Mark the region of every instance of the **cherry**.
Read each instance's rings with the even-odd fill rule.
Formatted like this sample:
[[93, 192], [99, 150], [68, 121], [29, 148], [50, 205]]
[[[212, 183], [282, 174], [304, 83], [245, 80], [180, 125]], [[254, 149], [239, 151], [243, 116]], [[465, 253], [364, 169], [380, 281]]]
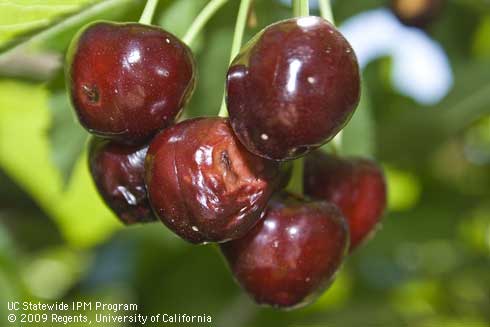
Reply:
[[443, 0], [391, 0], [391, 8], [393, 12], [402, 23], [408, 26], [420, 27], [424, 27], [431, 23], [441, 12], [445, 1]]
[[151, 143], [146, 160], [146, 179], [151, 204], [163, 223], [181, 237], [193, 243], [220, 242], [241, 237], [257, 222], [272, 193], [280, 183], [280, 174], [277, 163], [256, 156], [247, 151], [236, 138], [227, 120], [222, 118], [197, 118], [180, 123], [162, 131]]
[[156, 27], [132, 23], [120, 24], [105, 22], [96, 22], [82, 29], [72, 42], [67, 58], [67, 81], [73, 105], [80, 122], [89, 132], [99, 136], [131, 144], [140, 144], [149, 139], [161, 129], [172, 124], [193, 92], [196, 78], [195, 62], [190, 49], [172, 34]]
[[386, 185], [382, 170], [375, 162], [365, 159], [343, 159], [317, 150], [306, 157], [304, 173], [304, 189], [306, 194], [313, 197], [333, 202], [340, 208], [347, 219], [349, 225], [351, 238], [350, 251], [354, 249], [373, 232], [380, 220], [386, 205]]
[[266, 304], [276, 307], [294, 307], [303, 306], [311, 302], [321, 294], [331, 283], [342, 262], [348, 246], [348, 229], [342, 214], [336, 206], [325, 201], [312, 202], [286, 193], [282, 193], [271, 201], [264, 217], [244, 238], [221, 244], [220, 247], [235, 277], [239, 283], [254, 299], [258, 304]]
[[144, 160], [147, 152], [148, 146], [139, 147], [123, 145], [94, 137], [90, 140], [89, 149], [89, 166], [91, 174], [99, 193], [107, 204], [120, 219], [123, 223], [127, 224], [142, 223], [157, 220], [153, 214], [149, 203], [144, 182]]
[[227, 74], [227, 103], [231, 124], [237, 136], [249, 151], [269, 159], [282, 160], [298, 157], [327, 142], [348, 122], [359, 101], [360, 95], [360, 79], [358, 63], [352, 48], [347, 41], [335, 27], [322, 18], [316, 17], [301, 17], [282, 21], [269, 26], [247, 44], [232, 63]]

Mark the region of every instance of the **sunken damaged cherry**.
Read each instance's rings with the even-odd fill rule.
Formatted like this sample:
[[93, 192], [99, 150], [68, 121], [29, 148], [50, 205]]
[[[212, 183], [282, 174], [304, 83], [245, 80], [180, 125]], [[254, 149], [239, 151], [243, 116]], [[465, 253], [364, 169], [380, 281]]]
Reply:
[[246, 150], [235, 137], [227, 119], [219, 118], [197, 118], [180, 123], [161, 132], [151, 143], [146, 160], [146, 179], [151, 205], [164, 224], [182, 238], [193, 243], [221, 242], [242, 237], [260, 218], [263, 210], [272, 194], [279, 187], [281, 176], [278, 164], [254, 155]]
[[346, 218], [349, 225], [351, 238], [350, 251], [352, 251], [373, 234], [382, 217], [386, 204], [386, 184], [382, 169], [374, 162], [367, 159], [356, 158], [344, 159], [318, 150], [305, 157], [304, 182], [305, 194], [312, 197], [333, 202], [341, 209]]
[[227, 73], [227, 103], [229, 118], [235, 133], [248, 150], [258, 155], [275, 160], [289, 160], [303, 155], [327, 142], [341, 130], [351, 117], [359, 101], [360, 95], [360, 77], [357, 59], [351, 46], [338, 30], [324, 19], [317, 17], [301, 17], [278, 22], [266, 28], [250, 41], [233, 61]]
[[310, 201], [284, 192], [273, 198], [269, 204], [264, 217], [244, 238], [221, 244], [220, 247], [237, 281], [251, 296], [257, 303], [282, 308], [290, 308], [303, 306], [312, 302], [330, 285], [344, 258], [348, 245], [348, 230], [345, 220], [340, 211], [336, 206], [325, 201]]
[[95, 22], [82, 29], [73, 40], [68, 53], [66, 77], [67, 85], [76, 114], [82, 126], [95, 135], [129, 144], [141, 144], [147, 141], [160, 130], [174, 123], [193, 92], [196, 78], [195, 62], [190, 49], [175, 36], [157, 27], [132, 23], [121, 24], [105, 22]]
[[156, 220], [149, 203], [144, 182], [144, 162], [148, 146], [142, 146], [142, 147], [123, 145], [94, 137], [90, 140], [89, 149], [89, 168], [96, 187], [99, 193], [106, 203], [124, 224], [144, 223]]

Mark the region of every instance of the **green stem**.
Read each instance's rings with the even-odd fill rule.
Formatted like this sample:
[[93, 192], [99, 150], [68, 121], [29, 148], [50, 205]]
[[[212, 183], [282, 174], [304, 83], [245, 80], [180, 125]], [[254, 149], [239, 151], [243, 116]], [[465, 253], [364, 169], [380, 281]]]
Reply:
[[334, 149], [334, 153], [339, 153], [341, 148], [342, 148], [342, 140], [343, 132], [342, 130], [338, 132], [332, 140], [331, 142]]
[[307, 0], [293, 0], [293, 13], [295, 17], [309, 16], [309, 1]]
[[[304, 158], [299, 158], [293, 161], [292, 175], [289, 183], [286, 189], [290, 192], [300, 195], [303, 195], [303, 190], [304, 168]], [[309, 0], [293, 0], [293, 15], [296, 17], [300, 17], [309, 16]]]
[[[330, 0], [319, 0], [320, 13], [322, 17], [328, 21], [335, 26], [335, 22], [332, 9], [331, 2]], [[334, 153], [338, 153], [342, 146], [342, 129], [328, 145], [329, 145], [329, 149], [330, 147]]]
[[332, 9], [331, 2], [330, 0], [319, 0], [320, 13], [323, 18], [327, 20], [334, 25], [335, 25], [335, 23]]
[[191, 25], [182, 39], [183, 42], [190, 46], [195, 38], [206, 24], [213, 16], [224, 4], [228, 2], [228, 0], [211, 0], [202, 10]]
[[[233, 60], [239, 52], [241, 48], [249, 11], [252, 0], [241, 0], [236, 22], [232, 44], [231, 48], [230, 61], [228, 62], [232, 62]], [[223, 96], [222, 104], [219, 112], [217, 116], [223, 117], [227, 117], [228, 113], [226, 105], [225, 96]]]
[[147, 2], [144, 9], [140, 19], [139, 23], [143, 24], [150, 25], [152, 21], [154, 13], [158, 3], [158, 0], [147, 0]]
[[293, 193], [301, 195], [303, 194], [303, 190], [304, 168], [304, 158], [299, 158], [293, 161], [292, 175], [290, 180], [286, 189], [290, 192]]

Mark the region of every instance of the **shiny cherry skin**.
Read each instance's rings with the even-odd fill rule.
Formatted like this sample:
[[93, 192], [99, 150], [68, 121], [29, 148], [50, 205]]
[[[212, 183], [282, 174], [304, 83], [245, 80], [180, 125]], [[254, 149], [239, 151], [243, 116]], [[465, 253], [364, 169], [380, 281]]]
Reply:
[[290, 308], [304, 306], [315, 300], [331, 283], [344, 258], [348, 245], [348, 229], [344, 218], [338, 208], [332, 204], [325, 201], [312, 202], [286, 193], [282, 193], [271, 201], [264, 217], [244, 238], [221, 244], [220, 247], [237, 281], [252, 297], [257, 303], [282, 308]]
[[118, 144], [114, 142], [93, 137], [90, 141], [88, 158], [91, 175], [98, 191], [107, 204], [123, 223], [128, 225], [138, 223], [144, 223], [156, 220], [149, 203], [144, 182], [144, 162], [148, 146], [131, 146]]
[[241, 237], [258, 221], [270, 197], [280, 183], [280, 174], [277, 163], [254, 155], [246, 150], [235, 137], [227, 119], [217, 118], [200, 118], [184, 121], [161, 132], [151, 143], [146, 160], [146, 180], [151, 204], [155, 212], [166, 226], [187, 241], [194, 243], [221, 242]]
[[106, 22], [97, 22], [87, 26], [79, 32], [72, 42], [67, 57], [66, 81], [73, 106], [80, 122], [88, 131], [96, 135], [129, 144], [141, 144], [148, 140], [160, 130], [174, 123], [193, 92], [196, 78], [195, 61], [190, 49], [176, 37], [160, 28], [134, 23], [119, 24]]
[[391, 0], [391, 9], [392, 11], [402, 23], [408, 26], [423, 28], [430, 24], [442, 11], [445, 1], [443, 0]]
[[360, 77], [357, 59], [351, 46], [335, 27], [322, 18], [316, 17], [301, 17], [278, 22], [266, 28], [250, 41], [233, 61], [227, 74], [227, 103], [231, 124], [238, 137], [248, 150], [258, 155], [275, 160], [286, 160], [301, 156], [331, 139], [349, 120], [358, 104], [360, 96]]
[[373, 161], [359, 158], [345, 159], [316, 150], [305, 158], [304, 185], [305, 194], [315, 198], [333, 202], [341, 209], [347, 220], [350, 230], [350, 251], [354, 250], [365, 240], [372, 235], [381, 219], [386, 206], [386, 183], [382, 169]]

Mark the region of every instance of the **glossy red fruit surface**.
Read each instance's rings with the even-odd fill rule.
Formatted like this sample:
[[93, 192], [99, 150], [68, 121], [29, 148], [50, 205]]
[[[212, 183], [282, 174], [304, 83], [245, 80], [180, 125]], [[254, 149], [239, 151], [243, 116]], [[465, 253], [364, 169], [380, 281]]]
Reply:
[[442, 11], [445, 1], [443, 0], [391, 0], [391, 8], [393, 12], [402, 23], [408, 26], [411, 26], [423, 28], [430, 24]]
[[333, 202], [341, 209], [349, 224], [351, 239], [350, 251], [354, 249], [374, 231], [381, 218], [386, 206], [386, 184], [382, 170], [375, 162], [365, 159], [344, 159], [319, 151], [315, 151], [306, 157], [304, 173], [304, 190], [306, 194], [312, 197]]
[[337, 207], [325, 201], [312, 202], [284, 193], [271, 200], [264, 217], [244, 238], [221, 244], [221, 249], [237, 281], [254, 299], [258, 303], [284, 308], [303, 306], [311, 302], [321, 294], [329, 285], [332, 281], [343, 260], [348, 244], [348, 230], [345, 220]]
[[94, 137], [90, 140], [89, 149], [89, 168], [98, 191], [107, 204], [120, 219], [123, 223], [127, 224], [142, 223], [157, 220], [153, 214], [149, 203], [144, 182], [144, 162], [148, 147], [146, 146], [139, 147], [123, 145], [106, 140], [99, 139]]
[[146, 161], [146, 178], [151, 204], [163, 223], [181, 237], [193, 243], [220, 242], [241, 237], [257, 222], [270, 197], [279, 184], [280, 175], [277, 163], [256, 156], [247, 151], [236, 138], [227, 120], [222, 118], [199, 118], [182, 122], [163, 131], [151, 142]]
[[172, 124], [193, 92], [196, 76], [195, 63], [190, 49], [173, 35], [159, 28], [135, 23], [119, 24], [104, 22], [97, 22], [84, 28], [73, 40], [67, 58], [67, 81], [72, 103], [80, 122], [87, 130], [96, 135], [131, 144], [141, 143], [149, 139], [161, 129]]
[[291, 159], [300, 156], [330, 140], [347, 123], [357, 106], [360, 96], [360, 79], [358, 63], [352, 48], [336, 28], [325, 20], [318, 17], [303, 17], [282, 21], [269, 26], [247, 44], [231, 64], [227, 76], [227, 104], [232, 127], [242, 143], [252, 152], [258, 155], [275, 160]]

